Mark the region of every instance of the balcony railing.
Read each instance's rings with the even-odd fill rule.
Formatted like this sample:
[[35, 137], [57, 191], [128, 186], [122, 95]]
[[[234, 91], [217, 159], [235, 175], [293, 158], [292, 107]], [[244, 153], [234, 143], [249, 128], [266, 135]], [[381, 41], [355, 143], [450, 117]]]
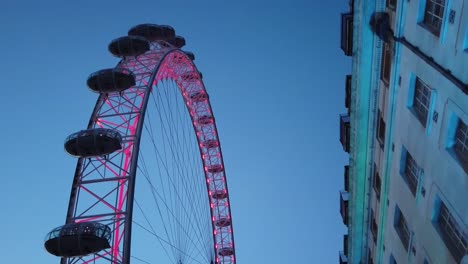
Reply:
[[347, 166], [344, 166], [344, 183], [345, 191], [349, 191], [349, 165], [345, 165]]
[[351, 85], [352, 75], [346, 75], [345, 90], [345, 107], [348, 108], [348, 113], [349, 111], [349, 110], [351, 102]]
[[347, 114], [343, 114], [341, 115], [340, 116], [340, 141], [343, 147], [344, 151], [349, 153], [349, 148], [350, 148], [349, 144], [350, 140], [350, 119], [348, 115]]
[[348, 209], [349, 193], [346, 191], [340, 191], [340, 211], [344, 225], [348, 225]]
[[342, 264], [347, 264], [348, 262], [347, 255], [345, 255], [343, 251], [340, 251], [339, 254], [339, 263]]
[[344, 235], [343, 238], [343, 251], [346, 256], [348, 255], [348, 235]]
[[352, 41], [353, 35], [353, 17], [352, 13], [342, 13], [341, 16], [341, 47], [344, 52], [345, 56], [352, 56], [352, 52], [353, 46], [352, 47], [353, 39]]

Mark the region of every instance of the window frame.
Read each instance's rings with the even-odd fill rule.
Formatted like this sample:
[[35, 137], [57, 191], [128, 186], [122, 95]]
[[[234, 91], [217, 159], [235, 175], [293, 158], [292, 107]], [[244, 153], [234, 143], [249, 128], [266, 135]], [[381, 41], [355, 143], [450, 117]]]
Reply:
[[431, 101], [433, 92], [431, 87], [424, 82], [420, 77], [416, 77], [413, 97], [412, 102], [412, 110], [416, 117], [424, 128], [426, 129], [428, 124], [428, 118], [430, 114], [431, 110]]
[[416, 161], [408, 151], [406, 149], [404, 160], [403, 175], [405, 179], [405, 181], [412, 194], [416, 197], [419, 181], [419, 176], [421, 172], [422, 169]]
[[[403, 247], [404, 247], [406, 252], [408, 252], [410, 244], [411, 236], [412, 235], [408, 224], [402, 212], [398, 206], [396, 206], [395, 211], [394, 228], [401, 242]], [[406, 232], [406, 237], [405, 235]]]
[[386, 123], [383, 117], [382, 113], [379, 108], [378, 110], [377, 126], [376, 135], [377, 139], [380, 144], [380, 145], [383, 150], [385, 143], [385, 138], [386, 134], [385, 128], [386, 130]]
[[[381, 189], [381, 180], [379, 172], [376, 164], [374, 162], [374, 167], [373, 184], [373, 188], [376, 194], [376, 197], [378, 201], [380, 201]], [[378, 183], [377, 185], [377, 181], [378, 179]]]
[[391, 69], [392, 60], [391, 49], [391, 45], [388, 43], [384, 43], [383, 48], [382, 46], [381, 66], [380, 78], [386, 85], [388, 87], [390, 81]]
[[386, 7], [394, 11], [396, 10], [397, 0], [386, 0]]
[[462, 119], [458, 118], [457, 127], [456, 125], [453, 147], [452, 145], [453, 152], [458, 160], [458, 162], [463, 169], [468, 173], [468, 126]]
[[[455, 218], [446, 204], [437, 197], [435, 207], [437, 207], [437, 214], [433, 222], [436, 229], [439, 235], [445, 246], [457, 263], [460, 262], [464, 255], [468, 254], [468, 234], [463, 234], [463, 228], [459, 224], [456, 218]], [[461, 251], [455, 251], [460, 249], [460, 243], [462, 247]], [[454, 236], [457, 241], [453, 241]], [[448, 234], [451, 230], [452, 234]], [[442, 220], [445, 223], [441, 223]]]
[[[421, 23], [423, 24], [426, 29], [437, 37], [440, 37], [444, 21], [445, 15], [447, 1], [443, 0], [426, 0], [426, 5], [425, 3], [423, 18]], [[436, 14], [436, 6], [439, 6], [439, 14]], [[435, 19], [436, 20], [440, 21], [438, 25], [434, 25], [434, 23]], [[441, 3], [436, 3], [440, 1]]]
[[366, 263], [370, 264], [374, 264], [373, 255], [373, 254], [370, 248], [369, 247], [368, 254], [368, 262]]
[[371, 209], [371, 232], [374, 243], [378, 242], [377, 241], [378, 235], [378, 226], [376, 220], [375, 214], [373, 209]]

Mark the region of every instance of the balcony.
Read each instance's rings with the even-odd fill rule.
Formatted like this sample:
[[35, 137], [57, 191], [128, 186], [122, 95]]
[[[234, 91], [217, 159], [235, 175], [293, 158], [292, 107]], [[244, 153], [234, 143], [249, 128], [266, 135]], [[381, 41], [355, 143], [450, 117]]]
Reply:
[[339, 258], [340, 264], [348, 263], [347, 254], [348, 256], [347, 244], [348, 246], [348, 235], [344, 235], [343, 238], [343, 251], [340, 251], [339, 254]]
[[349, 255], [348, 254], [348, 235], [344, 235], [343, 238], [343, 251], [345, 256]]
[[347, 256], [345, 255], [343, 251], [340, 251], [339, 254], [339, 263], [342, 264], [347, 264], [348, 262]]
[[348, 225], [348, 207], [349, 193], [346, 191], [340, 191], [340, 212], [343, 220], [343, 224]]
[[341, 16], [341, 48], [346, 56], [352, 56], [352, 52], [353, 46], [352, 47], [353, 39], [352, 41], [353, 35], [353, 16], [351, 12], [349, 13], [342, 13]]
[[345, 165], [347, 166], [344, 166], [344, 183], [345, 191], [349, 191], [349, 165]]
[[351, 102], [351, 87], [352, 75], [346, 75], [345, 88], [345, 107], [348, 108], [348, 113], [349, 111], [349, 110]]
[[340, 141], [343, 147], [343, 149], [344, 151], [349, 153], [350, 147], [350, 119], [348, 115], [347, 114], [343, 114], [341, 115], [340, 116]]

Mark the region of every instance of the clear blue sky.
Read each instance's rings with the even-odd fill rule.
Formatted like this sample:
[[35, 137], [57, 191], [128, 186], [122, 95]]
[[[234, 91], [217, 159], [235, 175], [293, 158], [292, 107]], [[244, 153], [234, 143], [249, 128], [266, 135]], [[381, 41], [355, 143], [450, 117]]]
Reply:
[[85, 82], [88, 75], [99, 69], [112, 67], [119, 61], [106, 51], [109, 41], [126, 33], [129, 28], [140, 23], [171, 24], [187, 41], [186, 49], [196, 53], [196, 63], [204, 78], [212, 103], [222, 144], [231, 197], [238, 263], [267, 263], [274, 264], [297, 263], [337, 263], [338, 252], [342, 247], [342, 235], [346, 232], [339, 215], [339, 190], [343, 188], [343, 166], [348, 160], [339, 143], [339, 113], [344, 112], [344, 80], [352, 62], [340, 51], [340, 13], [348, 9], [346, 0], [314, 1], [185, 1], [101, 1], [3, 1], [0, 5], [0, 42], [1, 136], [2, 140], [0, 198], [2, 202], [0, 249], [3, 263], [58, 263], [58, 259], [48, 254], [43, 248], [43, 238], [49, 230], [64, 223], [76, 160], [63, 152], [63, 141], [67, 135], [85, 127], [97, 97], [87, 89]]

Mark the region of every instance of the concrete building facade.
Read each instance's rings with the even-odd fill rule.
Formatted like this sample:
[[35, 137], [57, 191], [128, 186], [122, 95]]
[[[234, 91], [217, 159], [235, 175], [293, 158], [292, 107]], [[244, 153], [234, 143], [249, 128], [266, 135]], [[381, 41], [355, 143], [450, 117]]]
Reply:
[[411, 263], [432, 264], [465, 263], [468, 259], [468, 35], [468, 1], [460, 0], [350, 0], [350, 11], [342, 15], [341, 47], [346, 55], [352, 57], [352, 73], [346, 77], [345, 102], [348, 112], [340, 116], [340, 140], [345, 151], [349, 152], [349, 165], [345, 166], [345, 190], [340, 192], [340, 209], [344, 222], [348, 227], [348, 234], [344, 236], [343, 251], [339, 254], [340, 263]]

